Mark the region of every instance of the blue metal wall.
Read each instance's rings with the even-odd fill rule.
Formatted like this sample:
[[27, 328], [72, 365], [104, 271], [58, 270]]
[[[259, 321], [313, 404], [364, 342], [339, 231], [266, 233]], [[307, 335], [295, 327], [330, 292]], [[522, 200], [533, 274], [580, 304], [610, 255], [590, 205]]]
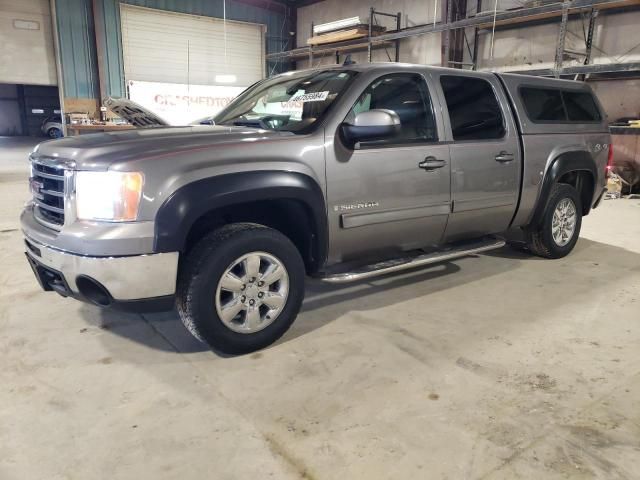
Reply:
[[98, 94], [97, 60], [96, 55], [92, 7], [91, 0], [56, 0], [56, 14], [60, 48], [64, 91], [66, 97], [95, 98]]
[[[95, 33], [91, 0], [56, 0], [56, 11], [58, 22], [64, 90], [66, 97], [87, 98], [97, 98], [99, 90]], [[223, 0], [102, 0], [100, 3], [104, 20], [104, 37], [97, 40], [104, 46], [105, 57], [104, 62], [107, 95], [117, 97], [125, 96], [125, 91], [121, 40], [120, 3], [183, 13], [223, 18]], [[263, 24], [267, 26], [266, 41], [266, 52], [270, 53], [288, 49], [289, 27], [286, 16], [281, 13], [244, 3], [226, 0], [226, 19]], [[280, 72], [289, 68], [286, 64], [278, 63], [269, 66], [269, 71]]]

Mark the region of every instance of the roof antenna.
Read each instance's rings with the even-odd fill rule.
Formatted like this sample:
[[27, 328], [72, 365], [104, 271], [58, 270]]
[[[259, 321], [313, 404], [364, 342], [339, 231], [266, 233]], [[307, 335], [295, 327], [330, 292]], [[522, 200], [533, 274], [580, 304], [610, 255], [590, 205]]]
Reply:
[[347, 54], [347, 55], [343, 63], [343, 66], [346, 66], [355, 64], [356, 62], [351, 59], [351, 54]]

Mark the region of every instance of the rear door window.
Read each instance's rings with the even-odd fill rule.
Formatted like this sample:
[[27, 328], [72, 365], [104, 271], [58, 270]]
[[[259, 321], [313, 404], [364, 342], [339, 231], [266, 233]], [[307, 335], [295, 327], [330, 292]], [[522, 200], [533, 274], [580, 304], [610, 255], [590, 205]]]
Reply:
[[571, 91], [563, 91], [563, 96], [568, 116], [569, 121], [574, 122], [596, 122], [601, 120], [600, 114], [593, 97], [589, 92]]
[[491, 84], [484, 79], [462, 76], [451, 76], [445, 75], [440, 78], [441, 85], [445, 96], [454, 140], [485, 140], [502, 138], [505, 134], [505, 127], [501, 109]]
[[528, 116], [533, 122], [557, 121], [566, 122], [566, 113], [564, 109], [563, 102], [560, 90], [525, 87], [520, 89], [521, 97]]

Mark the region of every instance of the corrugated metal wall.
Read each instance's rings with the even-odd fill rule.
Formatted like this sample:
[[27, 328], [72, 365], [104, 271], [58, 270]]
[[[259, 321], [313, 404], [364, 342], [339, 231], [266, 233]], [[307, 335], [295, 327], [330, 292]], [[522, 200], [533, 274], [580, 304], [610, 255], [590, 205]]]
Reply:
[[105, 21], [105, 37], [103, 41], [106, 42], [104, 65], [107, 82], [107, 94], [114, 97], [125, 97], [124, 82], [124, 72], [122, 52], [121, 34], [120, 13], [119, 2], [116, 0], [103, 0], [103, 17]]
[[[65, 96], [80, 98], [97, 98], [99, 89], [93, 16], [91, 0], [56, 0], [56, 4]], [[223, 18], [223, 0], [102, 0], [104, 27], [104, 39], [98, 39], [106, 45], [104, 63], [107, 95], [121, 97], [125, 95], [120, 24], [119, 2], [145, 7], [190, 14]], [[284, 14], [244, 3], [226, 0], [226, 15], [227, 19], [263, 24], [267, 26], [267, 38], [266, 49], [267, 53], [276, 52], [292, 47], [287, 44], [289, 28]], [[280, 63], [270, 67], [276, 72], [287, 70], [287, 65]]]
[[56, 0], [56, 12], [63, 77], [64, 92], [67, 97], [88, 98], [96, 98], [98, 91], [98, 83], [93, 18], [91, 0]]

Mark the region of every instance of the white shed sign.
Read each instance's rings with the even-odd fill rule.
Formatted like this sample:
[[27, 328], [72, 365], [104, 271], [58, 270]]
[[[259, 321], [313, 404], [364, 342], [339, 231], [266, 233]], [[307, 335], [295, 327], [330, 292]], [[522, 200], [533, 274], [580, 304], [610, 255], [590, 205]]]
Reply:
[[129, 98], [162, 118], [172, 125], [188, 125], [199, 119], [216, 114], [220, 111], [234, 98], [247, 87], [212, 85], [193, 85], [139, 81], [127, 81]]

